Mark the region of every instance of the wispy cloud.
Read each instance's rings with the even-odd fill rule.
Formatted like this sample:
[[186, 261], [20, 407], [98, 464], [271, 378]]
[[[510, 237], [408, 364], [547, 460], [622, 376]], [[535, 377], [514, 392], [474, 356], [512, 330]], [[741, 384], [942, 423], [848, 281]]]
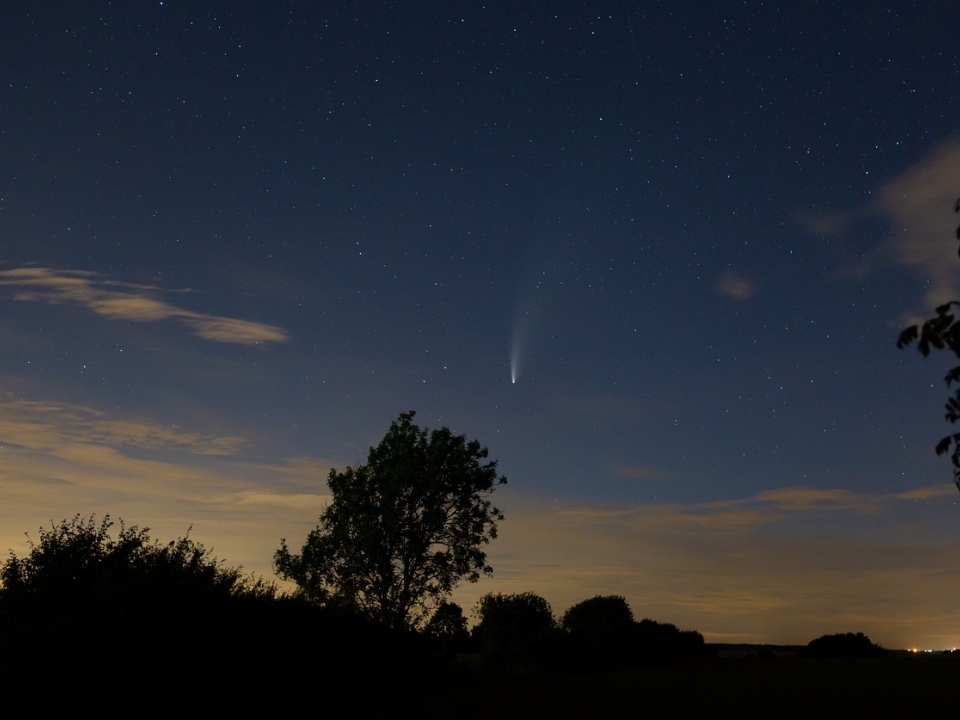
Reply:
[[640, 504], [632, 506], [600, 506], [581, 504], [555, 505], [550, 511], [561, 521], [577, 524], [603, 525], [618, 524], [641, 530], [670, 528], [677, 531], [685, 529], [707, 529], [731, 532], [743, 532], [784, 519], [788, 514], [811, 513], [855, 513], [861, 515], [881, 513], [904, 501], [926, 500], [957, 492], [955, 486], [945, 484], [922, 488], [902, 493], [874, 494], [857, 494], [841, 488], [815, 488], [800, 486], [785, 487], [768, 490], [746, 498], [683, 504]]
[[656, 468], [645, 466], [629, 466], [617, 465], [613, 467], [613, 472], [616, 476], [629, 479], [658, 479], [668, 476], [667, 472]]
[[751, 298], [756, 294], [757, 288], [755, 282], [746, 277], [727, 269], [721, 276], [716, 287], [716, 291], [721, 295], [740, 300], [745, 300]]
[[867, 495], [859, 495], [840, 488], [826, 489], [795, 486], [776, 489], [762, 492], [743, 502], [750, 504], [760, 504], [769, 505], [786, 512], [805, 511], [853, 511], [859, 513], [868, 513], [877, 512], [884, 500], [893, 499], [897, 496]]
[[178, 450], [203, 455], [234, 455], [243, 449], [245, 442], [244, 438], [229, 436], [213, 436], [187, 432], [175, 427], [130, 420], [109, 419], [103, 412], [90, 407], [59, 403], [20, 400], [8, 395], [0, 395], [0, 442], [34, 450], [53, 450], [75, 444], [90, 444], [114, 447], [134, 447], [151, 450]]
[[156, 287], [112, 281], [97, 273], [34, 267], [25, 267], [0, 271], [0, 285], [16, 287], [15, 299], [22, 301], [44, 302], [50, 304], [72, 304], [81, 306], [109, 319], [136, 322], [156, 322], [166, 320], [176, 320], [189, 327], [196, 336], [218, 342], [244, 344], [256, 344], [270, 342], [286, 342], [289, 338], [288, 333], [280, 327], [241, 319], [204, 314], [182, 308], [157, 298], [159, 291]]
[[924, 487], [891, 496], [901, 500], [913, 500], [917, 501], [931, 499], [937, 497], [957, 495], [957, 487], [952, 483]]
[[956, 267], [956, 244], [950, 242], [955, 221], [952, 211], [954, 202], [959, 194], [957, 170], [960, 166], [960, 142], [955, 141], [943, 144], [922, 161], [880, 189], [876, 208], [891, 219], [892, 229], [888, 241], [893, 248], [900, 263], [914, 268], [929, 285], [924, 299], [929, 310], [960, 295], [960, 284]]
[[306, 509], [314, 514], [319, 515], [321, 508], [332, 500], [332, 496], [328, 494], [319, 494], [301, 493], [297, 494], [260, 492], [240, 492], [238, 498], [241, 505], [251, 504], [265, 506], [276, 506], [289, 509], [298, 510]]
[[868, 213], [863, 209], [854, 209], [829, 212], [819, 212], [807, 210], [796, 212], [796, 220], [811, 233], [822, 236], [833, 236], [840, 235], [848, 229], [850, 225]]
[[278, 458], [268, 463], [250, 456], [257, 443], [240, 437], [209, 434], [144, 420], [119, 417], [100, 409], [72, 404], [22, 400], [8, 393], [0, 396], [0, 551], [24, 551], [23, 532], [75, 514], [106, 513], [152, 529], [157, 539], [173, 539], [194, 525], [194, 538], [216, 548], [220, 558], [269, 575], [272, 555], [282, 536], [298, 543], [314, 525], [329, 495], [325, 480], [333, 463], [319, 458]]
[[[862, 206], [825, 214], [803, 213], [797, 217], [814, 234], [833, 235], [843, 234], [853, 223], [872, 217], [879, 217], [889, 221], [890, 230], [886, 238], [853, 266], [844, 270], [843, 274], [860, 275], [880, 264], [892, 262], [912, 268], [925, 284], [924, 304], [927, 312], [947, 301], [960, 297], [960, 276], [957, 272], [957, 245], [950, 242], [957, 222], [952, 208], [959, 193], [957, 170], [960, 165], [960, 139], [941, 144], [911, 168], [879, 188], [873, 201]], [[920, 318], [913, 313], [900, 320], [908, 322], [919, 322]]]

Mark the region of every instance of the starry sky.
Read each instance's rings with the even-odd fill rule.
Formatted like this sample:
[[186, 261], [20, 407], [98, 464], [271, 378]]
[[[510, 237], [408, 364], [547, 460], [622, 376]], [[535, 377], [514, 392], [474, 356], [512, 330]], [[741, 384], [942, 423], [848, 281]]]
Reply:
[[948, 463], [932, 447], [949, 429], [942, 414], [948, 358], [895, 349], [897, 333], [960, 292], [953, 203], [960, 192], [959, 57], [950, 2], [816, 2], [225, 2], [64, 2], [0, 4], [0, 547], [23, 553], [41, 525], [80, 513], [117, 516], [165, 541], [188, 531], [227, 562], [267, 576], [281, 536], [298, 548], [328, 499], [328, 469], [362, 462], [400, 412], [413, 409], [421, 427], [449, 427], [485, 444], [510, 482], [494, 494], [507, 517], [488, 553], [495, 575], [454, 595], [469, 610], [485, 592], [537, 591], [559, 612], [595, 594], [624, 594], [637, 615], [701, 631], [708, 641], [804, 643], [824, 633], [862, 631], [889, 648], [960, 646], [960, 513]]

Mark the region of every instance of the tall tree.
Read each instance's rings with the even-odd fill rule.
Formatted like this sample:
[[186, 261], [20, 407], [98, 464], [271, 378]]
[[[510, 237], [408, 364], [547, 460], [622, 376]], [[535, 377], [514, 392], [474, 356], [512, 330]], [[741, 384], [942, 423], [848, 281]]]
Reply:
[[490, 503], [489, 495], [507, 479], [498, 475], [496, 462], [487, 460], [488, 449], [445, 428], [429, 431], [413, 424], [413, 411], [400, 414], [378, 446], [370, 449], [366, 464], [330, 471], [327, 483], [334, 499], [322, 512], [318, 526], [309, 534], [300, 554], [292, 554], [284, 538], [273, 560], [278, 576], [296, 582], [300, 594], [313, 601], [350, 606], [392, 627], [419, 627], [463, 579], [473, 582], [492, 571], [483, 548], [497, 533], [497, 521], [504, 519], [501, 511]]
[[[897, 344], [898, 348], [903, 348], [916, 341], [918, 349], [924, 356], [928, 356], [932, 349], [941, 350], [948, 349], [960, 359], [960, 322], [956, 318], [954, 307], [960, 307], [960, 301], [955, 300], [938, 306], [934, 317], [927, 320], [922, 325], [914, 325], [903, 330], [899, 336]], [[950, 423], [956, 423], [960, 418], [960, 365], [952, 368], [946, 375], [944, 379], [949, 389], [956, 383], [957, 387], [948, 398], [945, 407], [946, 412], [945, 417]], [[945, 454], [953, 447], [951, 458], [954, 468], [954, 481], [960, 489], [960, 432], [956, 432], [941, 439], [936, 446], [937, 455]], [[960, 198], [954, 205], [954, 212], [960, 212]], [[960, 241], [960, 225], [955, 235]]]

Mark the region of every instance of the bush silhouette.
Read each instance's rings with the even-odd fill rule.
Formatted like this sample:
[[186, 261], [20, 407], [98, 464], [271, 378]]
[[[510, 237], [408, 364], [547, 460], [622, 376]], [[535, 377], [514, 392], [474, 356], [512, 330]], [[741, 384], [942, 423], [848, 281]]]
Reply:
[[113, 533], [114, 524], [107, 515], [101, 520], [77, 517], [41, 529], [39, 538], [22, 558], [12, 552], [0, 568], [0, 675], [17, 685], [41, 692], [48, 685], [61, 687], [63, 696], [93, 697], [138, 695], [147, 683], [179, 682], [181, 678], [202, 675], [213, 661], [245, 655], [255, 643], [253, 634], [276, 602], [275, 587], [227, 566], [187, 536], [164, 545], [149, 538], [148, 530], [119, 524], [119, 532]]
[[[149, 538], [148, 530], [120, 525], [117, 533], [109, 517], [101, 519], [74, 517], [42, 530], [24, 558], [12, 553], [0, 568], [0, 686], [11, 704], [20, 700], [33, 716], [41, 705], [46, 715], [74, 716], [85, 703], [137, 702], [138, 714], [151, 718], [207, 713], [213, 716], [265, 714], [284, 716], [315, 705], [316, 677], [341, 683], [359, 678], [387, 687], [402, 687], [406, 670], [430, 668], [432, 647], [413, 633], [392, 631], [358, 613], [319, 607], [294, 598], [278, 596], [274, 586], [225, 565], [188, 536], [164, 545]], [[325, 709], [330, 716], [344, 716], [379, 703], [378, 697], [349, 694], [325, 699]], [[240, 691], [223, 692], [224, 682]], [[252, 698], [246, 688], [260, 688]]]
[[163, 545], [149, 538], [148, 529], [128, 528], [121, 522], [116, 539], [109, 532], [114, 524], [107, 515], [98, 523], [93, 516], [85, 519], [78, 516], [41, 530], [38, 543], [30, 542], [30, 551], [23, 559], [12, 553], [0, 569], [0, 619], [6, 640], [29, 639], [33, 642], [120, 642], [134, 634], [140, 643], [167, 642], [172, 628], [196, 633], [198, 626], [208, 628], [224, 620], [224, 607], [235, 600], [273, 599], [275, 586], [245, 575], [238, 569], [226, 567], [199, 544], [186, 537]]
[[454, 654], [465, 650], [470, 640], [470, 634], [467, 628], [467, 622], [460, 605], [450, 601], [444, 601], [438, 606], [425, 628], [426, 634], [439, 642], [443, 652], [447, 654]]
[[679, 655], [704, 654], [706, 648], [703, 636], [699, 632], [690, 630], [684, 631], [680, 630], [674, 625], [670, 623], [660, 623], [646, 618], [637, 623], [634, 636], [636, 640], [639, 653], [644, 658], [658, 658]]
[[879, 657], [885, 655], [887, 651], [882, 647], [871, 642], [869, 638], [861, 632], [855, 633], [824, 635], [812, 641], [798, 653], [800, 657], [834, 658]]
[[487, 594], [479, 601], [477, 613], [480, 621], [474, 629], [474, 636], [481, 654], [491, 660], [508, 663], [513, 662], [536, 662], [545, 658], [551, 643], [556, 641], [557, 625], [549, 604], [544, 598], [531, 592], [515, 594]]
[[574, 605], [565, 612], [560, 625], [569, 634], [574, 661], [594, 666], [620, 665], [629, 661], [634, 654], [636, 627], [632, 611], [624, 596], [597, 596]]
[[560, 624], [569, 635], [573, 663], [595, 668], [604, 668], [658, 660], [681, 655], [698, 655], [707, 653], [702, 634], [694, 631], [681, 631], [675, 625], [646, 619], [637, 622], [624, 596], [594, 596], [567, 609]]
[[598, 595], [573, 606], [566, 611], [561, 622], [563, 629], [575, 635], [590, 635], [612, 631], [621, 631], [632, 626], [634, 622], [633, 613], [624, 597], [615, 595], [603, 596]]

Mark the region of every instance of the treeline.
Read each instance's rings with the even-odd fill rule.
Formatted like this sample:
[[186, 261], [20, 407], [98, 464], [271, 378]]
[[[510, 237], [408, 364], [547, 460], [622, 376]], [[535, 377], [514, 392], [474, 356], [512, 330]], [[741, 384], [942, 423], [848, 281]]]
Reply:
[[632, 611], [624, 596], [594, 596], [569, 608], [559, 620], [555, 618], [547, 601], [533, 592], [517, 594], [488, 594], [481, 599], [477, 607], [478, 622], [469, 638], [461, 647], [475, 653], [482, 661], [495, 666], [530, 665], [542, 667], [576, 669], [609, 669], [682, 656], [699, 656], [711, 654], [699, 632], [679, 630], [675, 625], [646, 619], [635, 621]]
[[[274, 584], [227, 566], [187, 536], [165, 544], [150, 539], [147, 531], [121, 524], [115, 537], [111, 520], [78, 517], [43, 530], [24, 558], [11, 553], [0, 569], [0, 687], [11, 708], [75, 711], [78, 702], [130, 701], [145, 709], [139, 715], [165, 717], [187, 707], [190, 713], [291, 714], [313, 706], [319, 682], [332, 689], [362, 683], [376, 692], [325, 692], [321, 708], [330, 716], [353, 716], [398, 706], [416, 707], [425, 680], [468, 687], [474, 668], [484, 677], [503, 671], [594, 672], [714, 655], [700, 633], [648, 619], [636, 620], [626, 599], [618, 595], [597, 596], [575, 604], [557, 618], [545, 598], [533, 593], [485, 595], [473, 610], [476, 622], [471, 629], [460, 605], [441, 601], [423, 627], [393, 628], [349, 606], [280, 593]], [[802, 654], [814, 657], [875, 656], [885, 652], [860, 633], [817, 638]]]
[[[350, 608], [327, 602], [324, 606], [278, 592], [275, 585], [227, 566], [188, 536], [165, 544], [152, 540], [147, 531], [121, 524], [115, 534], [110, 519], [76, 518], [45, 529], [23, 558], [11, 553], [0, 569], [0, 678], [20, 693], [44, 695], [44, 687], [58, 687], [57, 697], [142, 697], [161, 687], [177, 687], [177, 698], [194, 703], [249, 707], [250, 699], [228, 698], [211, 690], [212, 673], [224, 673], [233, 688], [294, 687], [320, 678], [333, 683], [360, 675], [379, 685], [403, 687], [404, 674], [441, 673], [459, 656], [470, 655], [487, 670], [517, 666], [551, 668], [604, 668], [705, 651], [702, 635], [650, 620], [635, 621], [626, 600], [618, 596], [596, 597], [573, 606], [557, 620], [545, 599], [532, 593], [487, 595], [479, 602], [472, 631], [460, 605], [443, 601], [420, 630], [390, 628]], [[330, 698], [350, 708], [371, 698]], [[284, 692], [270, 696], [270, 708], [283, 707]]]
[[[391, 631], [356, 613], [333, 607], [322, 608], [279, 593], [275, 585], [227, 566], [189, 536], [164, 544], [152, 540], [146, 530], [121, 525], [114, 535], [110, 519], [77, 518], [43, 530], [24, 558], [11, 553], [0, 569], [0, 682], [5, 710], [19, 709], [23, 716], [50, 717], [61, 710], [73, 716], [84, 703], [131, 702], [140, 717], [186, 716], [268, 713], [274, 717], [303, 710], [304, 703], [317, 701], [318, 686], [362, 677], [389, 690], [397, 668], [422, 667], [434, 661], [428, 639]], [[332, 693], [322, 701], [331, 717], [350, 715], [360, 707], [378, 708], [378, 697]]]

